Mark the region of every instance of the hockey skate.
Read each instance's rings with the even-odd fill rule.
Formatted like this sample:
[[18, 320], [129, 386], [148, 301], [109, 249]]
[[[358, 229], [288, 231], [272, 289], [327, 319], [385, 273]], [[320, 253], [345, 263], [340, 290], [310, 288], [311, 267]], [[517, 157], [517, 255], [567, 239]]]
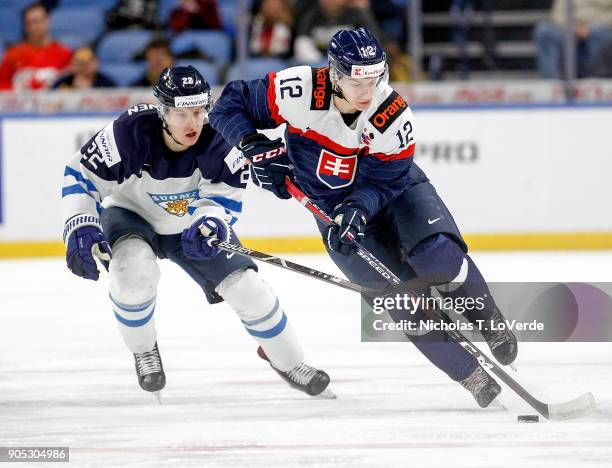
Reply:
[[[503, 365], [509, 365], [517, 358], [518, 347], [516, 338], [512, 332], [506, 327], [499, 329], [499, 324], [505, 324], [505, 319], [496, 306], [490, 319], [486, 320], [483, 327], [480, 331], [483, 337], [486, 341], [493, 355], [497, 361]], [[491, 329], [493, 324], [496, 329]]]
[[165, 386], [166, 381], [162, 363], [157, 344], [156, 342], [154, 347], [151, 351], [140, 353], [135, 353], [134, 355], [136, 372], [138, 377], [139, 384], [143, 390], [154, 393], [161, 403], [160, 392]]
[[257, 350], [259, 357], [269, 362], [271, 367], [293, 388], [302, 391], [311, 396], [316, 396], [320, 395], [327, 398], [335, 398], [334, 394], [328, 390], [324, 393], [330, 381], [330, 379], [327, 373], [307, 365], [302, 362], [292, 369], [286, 372], [281, 371], [273, 367], [261, 346]]
[[479, 365], [472, 374], [471, 374], [459, 383], [471, 393], [480, 407], [484, 408], [488, 407], [501, 392], [501, 388], [499, 384]]

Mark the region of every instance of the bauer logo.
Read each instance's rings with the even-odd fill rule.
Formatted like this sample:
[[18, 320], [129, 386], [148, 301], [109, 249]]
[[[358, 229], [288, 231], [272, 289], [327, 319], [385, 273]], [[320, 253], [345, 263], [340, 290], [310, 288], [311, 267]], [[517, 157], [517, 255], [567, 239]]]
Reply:
[[405, 101], [397, 92], [393, 91], [389, 96], [378, 108], [373, 116], [369, 120], [372, 125], [381, 133], [385, 132], [391, 125], [401, 114], [408, 106]]
[[322, 150], [320, 156], [317, 169], [317, 176], [324, 184], [333, 189], [342, 188], [352, 184], [355, 176], [357, 163], [357, 155], [345, 156], [336, 155], [325, 150]]
[[152, 201], [165, 210], [168, 214], [181, 217], [188, 213], [189, 209], [189, 205], [199, 199], [199, 195], [197, 190], [189, 191], [180, 193], [168, 194], [156, 194], [148, 193], [152, 200]]

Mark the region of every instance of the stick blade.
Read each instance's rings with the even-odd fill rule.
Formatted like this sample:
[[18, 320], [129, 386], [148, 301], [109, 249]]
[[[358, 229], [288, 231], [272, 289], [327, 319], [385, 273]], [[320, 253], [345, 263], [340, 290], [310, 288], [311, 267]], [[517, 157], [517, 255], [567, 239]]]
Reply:
[[567, 402], [555, 404], [548, 404], [548, 419], [553, 420], [566, 420], [584, 417], [594, 411], [596, 405], [594, 397], [592, 393], [589, 392], [573, 400]]

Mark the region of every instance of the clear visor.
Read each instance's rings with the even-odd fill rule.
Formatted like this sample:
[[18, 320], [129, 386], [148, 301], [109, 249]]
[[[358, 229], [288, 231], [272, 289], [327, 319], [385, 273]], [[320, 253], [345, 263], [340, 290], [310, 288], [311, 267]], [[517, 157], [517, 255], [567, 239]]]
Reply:
[[194, 127], [194, 129], [198, 129], [208, 122], [208, 111], [206, 106], [202, 106], [179, 108], [173, 108], [166, 106], [162, 106], [162, 110], [163, 116], [168, 126], [173, 127]]
[[377, 69], [375, 74], [368, 74], [369, 76], [363, 77], [359, 76], [359, 72], [348, 75], [344, 73], [332, 66], [331, 69], [330, 76], [331, 82], [340, 88], [343, 93], [350, 95], [359, 95], [365, 92], [372, 90], [382, 83], [386, 83], [388, 80], [388, 71], [385, 61]]
[[340, 80], [344, 77], [350, 78], [356, 81], [364, 81], [369, 83], [373, 78], [378, 80], [388, 73], [388, 67], [386, 61], [383, 61], [377, 64], [360, 66], [354, 65], [351, 67], [350, 74], [342, 71], [337, 68], [330, 62], [330, 68], [332, 72], [332, 79]]
[[366, 78], [360, 79], [352, 78], [349, 76], [343, 75], [338, 81], [338, 83], [343, 90], [348, 89], [358, 91], [366, 90], [375, 88], [378, 84], [380, 80], [380, 77], [370, 78]]

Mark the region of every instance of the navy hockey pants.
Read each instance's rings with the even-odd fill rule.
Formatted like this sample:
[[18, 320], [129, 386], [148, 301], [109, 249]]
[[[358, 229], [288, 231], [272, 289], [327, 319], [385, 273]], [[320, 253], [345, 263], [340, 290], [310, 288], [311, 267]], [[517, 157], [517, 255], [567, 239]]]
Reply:
[[[440, 257], [435, 255], [435, 248], [429, 248], [437, 245], [440, 239], [460, 248], [452, 250], [456, 256], [462, 256], [468, 250], [450, 213], [431, 184], [427, 181], [414, 184], [368, 221], [361, 244], [370, 251], [405, 282], [420, 276], [421, 265], [430, 265], [431, 277], [444, 276], [445, 265], [440, 265]], [[414, 344], [430, 361], [454, 380], [459, 381], [470, 375], [478, 365], [477, 360], [457, 343], [451, 340], [444, 331], [432, 331], [423, 336], [407, 335]], [[344, 255], [327, 249], [330, 256], [335, 263], [351, 281], [368, 287], [383, 288], [388, 285], [382, 277], [356, 254]], [[326, 227], [317, 220], [319, 229], [324, 237]]]

